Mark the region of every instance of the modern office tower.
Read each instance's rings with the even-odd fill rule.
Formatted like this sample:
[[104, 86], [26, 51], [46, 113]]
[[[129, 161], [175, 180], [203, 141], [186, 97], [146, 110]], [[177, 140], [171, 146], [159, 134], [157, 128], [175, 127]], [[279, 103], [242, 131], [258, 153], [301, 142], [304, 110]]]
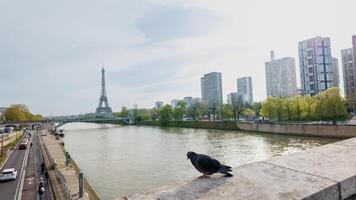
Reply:
[[271, 51], [271, 60], [266, 62], [265, 61], [266, 84], [267, 96], [282, 97], [289, 97], [297, 95], [296, 75], [295, 64], [295, 59], [291, 57], [285, 57], [277, 59], [274, 58], [274, 53], [275, 52]]
[[250, 104], [254, 103], [253, 102], [252, 78], [250, 77], [242, 77], [237, 79], [237, 95], [242, 97], [242, 100], [247, 103]]
[[201, 90], [202, 100], [206, 102], [210, 106], [217, 106], [222, 104], [223, 103], [222, 90], [222, 78], [221, 73], [217, 72], [210, 72], [212, 73], [205, 74], [201, 79]]
[[227, 104], [233, 105], [234, 101], [235, 103], [237, 99], [237, 93], [236, 92], [232, 92], [228, 94], [227, 97]]
[[299, 59], [300, 69], [301, 85], [303, 90], [303, 94], [315, 95], [316, 94], [334, 86], [333, 79], [333, 68], [330, 43], [330, 38], [326, 37], [322, 37], [318, 36], [318, 37], [313, 38], [299, 42], [298, 49], [299, 47]]
[[344, 86], [345, 97], [347, 98], [350, 97], [355, 94], [356, 90], [356, 67], [354, 63], [354, 53], [353, 48], [347, 48], [349, 49], [345, 49], [341, 50], [341, 55], [343, 72]]
[[155, 108], [158, 110], [162, 108], [164, 103], [160, 101], [156, 101], [158, 102], [155, 102]]
[[339, 72], [338, 59], [333, 57], [332, 59], [333, 73], [333, 86], [335, 87], [339, 87], [340, 80], [339, 76]]

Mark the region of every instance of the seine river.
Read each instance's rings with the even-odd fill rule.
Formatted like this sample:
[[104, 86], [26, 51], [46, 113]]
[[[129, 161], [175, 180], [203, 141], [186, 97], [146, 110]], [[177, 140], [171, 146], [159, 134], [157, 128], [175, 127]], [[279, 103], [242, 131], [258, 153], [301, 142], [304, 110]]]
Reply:
[[201, 175], [192, 166], [186, 155], [189, 150], [210, 155], [219, 160], [223, 163], [234, 167], [248, 163], [264, 160], [274, 156], [287, 154], [318, 146], [336, 141], [336, 139], [308, 137], [296, 137], [279, 135], [246, 133], [237, 131], [226, 131], [195, 129], [123, 126], [102, 124], [75, 123], [64, 125], [65, 135], [64, 139], [66, 147], [100, 197], [105, 200], [115, 199], [149, 189], [181, 181], [193, 179]]

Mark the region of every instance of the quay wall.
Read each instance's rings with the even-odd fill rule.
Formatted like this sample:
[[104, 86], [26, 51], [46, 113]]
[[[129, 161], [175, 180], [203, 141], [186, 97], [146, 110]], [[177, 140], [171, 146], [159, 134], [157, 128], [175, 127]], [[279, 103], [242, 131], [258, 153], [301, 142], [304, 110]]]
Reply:
[[333, 125], [311, 124], [277, 124], [259, 123], [237, 122], [237, 126], [239, 130], [255, 132], [259, 132], [290, 135], [305, 136], [328, 137], [337, 138], [349, 138], [356, 137], [356, 126], [352, 125]]

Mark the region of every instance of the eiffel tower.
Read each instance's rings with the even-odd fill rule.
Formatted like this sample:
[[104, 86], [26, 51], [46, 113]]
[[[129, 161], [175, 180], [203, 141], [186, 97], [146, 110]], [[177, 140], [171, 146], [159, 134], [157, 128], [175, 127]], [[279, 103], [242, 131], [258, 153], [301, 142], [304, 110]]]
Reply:
[[102, 69], [102, 77], [101, 90], [101, 94], [99, 102], [99, 105], [96, 110], [96, 113], [112, 113], [112, 109], [109, 106], [108, 99], [106, 95], [105, 80], [105, 71], [103, 67]]

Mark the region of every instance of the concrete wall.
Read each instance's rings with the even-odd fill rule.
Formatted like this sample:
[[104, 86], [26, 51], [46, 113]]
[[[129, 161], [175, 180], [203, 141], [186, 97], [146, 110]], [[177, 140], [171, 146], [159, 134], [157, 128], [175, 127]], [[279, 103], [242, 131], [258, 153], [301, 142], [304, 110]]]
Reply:
[[129, 197], [125, 197], [122, 199], [143, 200], [155, 199], [166, 200], [240, 200], [296, 200], [300, 199], [311, 200], [346, 200], [355, 199], [356, 189], [356, 138], [350, 139], [326, 145], [293, 154], [276, 157], [265, 161], [253, 163], [233, 168], [233, 177], [229, 178], [219, 175], [215, 175], [208, 179], [194, 179], [184, 183], [168, 186], [166, 186]]
[[238, 122], [237, 126], [240, 130], [257, 132], [274, 133], [285, 134], [289, 135], [310, 136], [326, 137], [341, 138], [349, 138], [356, 137], [356, 126], [348, 125], [339, 125], [335, 126], [331, 125], [304, 124], [260, 124], [256, 123]]

